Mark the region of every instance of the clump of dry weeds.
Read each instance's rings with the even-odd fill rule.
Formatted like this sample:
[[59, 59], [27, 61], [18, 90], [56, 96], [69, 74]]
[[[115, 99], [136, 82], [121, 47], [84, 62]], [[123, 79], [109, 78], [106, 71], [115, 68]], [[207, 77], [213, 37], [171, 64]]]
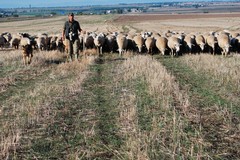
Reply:
[[7, 65], [15, 65], [20, 63], [18, 62], [22, 62], [22, 55], [21, 50], [12, 50], [10, 51], [3, 51], [0, 55], [0, 64]]

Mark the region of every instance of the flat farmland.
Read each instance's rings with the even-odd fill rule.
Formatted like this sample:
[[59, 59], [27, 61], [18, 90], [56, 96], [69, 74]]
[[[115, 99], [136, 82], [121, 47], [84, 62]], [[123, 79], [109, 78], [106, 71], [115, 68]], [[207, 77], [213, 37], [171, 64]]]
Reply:
[[[122, 159], [147, 159], [240, 159], [240, 98], [240, 52], [231, 52], [230, 56], [212, 55], [207, 53], [201, 54], [187, 54], [176, 57], [165, 56], [159, 54], [149, 55], [145, 53], [140, 54], [129, 51], [120, 57], [117, 53], [104, 52], [102, 56], [81, 56], [77, 62], [66, 62], [66, 53], [61, 53], [57, 51], [34, 51], [32, 63], [26, 67], [22, 63], [21, 50], [5, 49], [0, 49], [0, 159]], [[174, 15], [158, 14], [106, 15], [75, 16], [84, 31], [138, 33], [145, 31], [164, 33], [169, 30], [177, 32], [192, 33], [206, 33], [225, 30], [240, 32], [240, 13], [227, 13], [199, 14], [178, 14]], [[67, 17], [61, 16], [47, 19], [42, 19], [7, 22], [0, 23], [0, 33], [7, 32], [14, 34], [21, 32], [26, 32], [33, 36], [39, 33], [60, 34]]]

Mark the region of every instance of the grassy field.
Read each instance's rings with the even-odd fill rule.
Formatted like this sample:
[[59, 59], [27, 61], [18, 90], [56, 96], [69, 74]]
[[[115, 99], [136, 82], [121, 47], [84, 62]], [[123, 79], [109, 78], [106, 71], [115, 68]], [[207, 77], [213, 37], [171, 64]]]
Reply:
[[[193, 55], [186, 55], [175, 58], [157, 55], [152, 56], [143, 54], [128, 53], [121, 57], [116, 54], [105, 53], [102, 57], [82, 57], [79, 62], [65, 63], [66, 55], [56, 51], [48, 51], [34, 52], [33, 63], [27, 67], [22, 65], [21, 50], [1, 51], [0, 50], [0, 159], [117, 159], [167, 159], [240, 159], [240, 101], [239, 97], [240, 93], [240, 55], [236, 54], [226, 57], [205, 54]], [[109, 16], [100, 17], [96, 16], [88, 17], [82, 17], [83, 27], [92, 30], [120, 30], [131, 32], [145, 30], [143, 24], [147, 22], [114, 23], [113, 17]], [[52, 28], [47, 29], [47, 25], [38, 23], [29, 26], [27, 21], [15, 26], [16, 31], [33, 29], [52, 33]], [[170, 28], [179, 28], [180, 20], [175, 21], [175, 25], [172, 21], [163, 20], [159, 28], [166, 29], [168, 23]], [[54, 20], [48, 20], [60, 30], [63, 17]], [[190, 32], [197, 26], [189, 24], [185, 31]], [[150, 23], [150, 28], [154, 29], [154, 24], [160, 22], [156, 20]], [[207, 27], [202, 25], [201, 31], [208, 31]], [[6, 26], [17, 22], [9, 22], [1, 25]], [[215, 21], [225, 21], [225, 19], [218, 19]], [[212, 20], [208, 25], [213, 24]]]

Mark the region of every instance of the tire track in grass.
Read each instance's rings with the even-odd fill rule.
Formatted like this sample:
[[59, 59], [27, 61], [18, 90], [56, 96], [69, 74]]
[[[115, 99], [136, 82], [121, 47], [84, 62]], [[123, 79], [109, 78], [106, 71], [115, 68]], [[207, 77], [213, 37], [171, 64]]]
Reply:
[[[191, 136], [191, 132], [183, 131], [182, 128], [187, 126], [188, 122], [176, 111], [174, 103], [175, 101], [170, 97], [174, 94], [176, 85], [173, 80], [174, 80], [159, 63], [148, 56], [135, 56], [125, 61], [124, 64], [118, 67], [119, 77], [118, 79], [123, 79], [123, 82], [118, 85], [118, 88], [122, 89], [121, 104], [120, 102], [119, 108], [120, 113], [119, 122], [121, 127], [120, 129], [122, 136], [126, 139], [122, 148], [124, 157], [127, 159], [174, 159], [182, 157], [186, 158], [193, 157], [198, 153], [193, 152], [193, 155], [189, 155], [189, 150], [191, 150], [191, 145], [194, 145], [198, 149], [194, 142], [185, 135]], [[185, 103], [184, 100], [180, 100], [182, 106]], [[180, 143], [180, 141], [185, 140], [184, 144]], [[183, 124], [184, 119], [185, 123]]]
[[195, 105], [201, 108], [216, 105], [214, 104], [227, 107], [229, 110], [232, 107], [233, 110], [236, 115], [240, 116], [240, 110], [238, 109], [238, 105], [240, 105], [233, 102], [229, 102], [226, 97], [223, 97], [214, 90], [214, 88], [218, 88], [220, 86], [214, 86], [214, 84], [210, 85], [208, 77], [201, 73], [197, 74], [190, 68], [180, 62], [181, 57], [177, 58], [173, 58], [173, 59], [167, 57], [165, 58], [160, 58], [159, 61], [164, 64], [167, 69], [176, 76], [177, 80], [179, 81], [182, 88], [188, 91]]
[[[85, 137], [92, 134], [91, 128], [94, 123], [91, 118], [95, 116], [93, 111], [85, 109], [81, 102], [81, 85], [87, 74], [86, 70], [89, 64], [84, 62], [76, 62], [72, 63], [65, 63], [60, 65], [54, 70], [52, 70], [50, 79], [45, 79], [44, 85], [40, 84], [36, 85], [36, 88], [29, 92], [21, 103], [19, 107], [22, 105], [30, 103], [31, 106], [22, 106], [30, 109], [30, 111], [26, 110], [29, 115], [25, 115], [20, 119], [22, 124], [20, 125], [22, 130], [21, 137], [15, 150], [11, 150], [10, 158], [21, 159], [33, 159], [34, 157], [38, 159], [71, 159], [85, 153], [84, 151]], [[34, 100], [29, 99], [28, 96], [32, 97]], [[32, 108], [33, 112], [30, 112]], [[36, 114], [33, 116], [30, 114]]]
[[[86, 80], [81, 91], [73, 94], [63, 88], [60, 89], [58, 93], [51, 93], [52, 97], [57, 97], [52, 99], [46, 98], [39, 107], [45, 109], [40, 111], [40, 117], [43, 116], [37, 123], [35, 122], [27, 127], [25, 132], [23, 132], [24, 138], [20, 139], [20, 145], [15, 150], [11, 150], [11, 157], [18, 159], [30, 159], [34, 157], [40, 159], [73, 159], [77, 158], [96, 159], [119, 159], [119, 154], [118, 150], [121, 144], [121, 139], [118, 133], [118, 129], [115, 124], [117, 111], [116, 110], [116, 102], [112, 90], [111, 64], [97, 63], [92, 65], [90, 75]], [[56, 79], [55, 86], [59, 85], [63, 79]], [[43, 98], [46, 93], [44, 91]]]
[[208, 83], [209, 79], [206, 75], [202, 74], [196, 74], [192, 69], [181, 63], [180, 58], [182, 57], [176, 58], [161, 57], [157, 59], [176, 77], [176, 79], [180, 84], [181, 89], [186, 91], [190, 97], [190, 100], [193, 108], [195, 108], [195, 112], [200, 115], [200, 120], [197, 124], [193, 122], [193, 125], [199, 125], [203, 136], [203, 140], [210, 143], [202, 149], [212, 157], [218, 159], [237, 159], [240, 157], [240, 153], [238, 149], [240, 146], [239, 139], [240, 141], [240, 130], [239, 126], [240, 122], [239, 118], [240, 110], [238, 109], [238, 105], [234, 102], [230, 102], [224, 97], [214, 90], [215, 87], [219, 87]]
[[32, 142], [31, 146], [24, 149], [24, 155], [29, 155], [25, 159], [35, 156], [39, 158], [72, 159], [80, 158], [87, 159], [119, 159], [120, 155], [118, 151], [121, 145], [121, 139], [118, 133], [118, 129], [116, 125], [116, 117], [117, 113], [116, 106], [117, 101], [113, 93], [112, 86], [112, 77], [111, 66], [114, 66], [110, 59], [106, 60], [111, 62], [106, 64], [104, 59], [98, 59], [95, 64], [91, 65], [89, 75], [82, 84], [81, 92], [72, 95], [67, 92], [58, 99], [53, 101], [52, 107], [56, 108], [58, 109], [54, 115], [53, 121], [48, 124], [45, 132], [43, 131], [39, 138], [37, 138]]
[[118, 127], [116, 126], [117, 108], [117, 100], [113, 93], [112, 87], [113, 87], [112, 75], [111, 71], [111, 67], [114, 67], [114, 62], [110, 62], [106, 63], [104, 58], [99, 58], [93, 66], [91, 67], [92, 75], [86, 82], [85, 87], [86, 90], [91, 93], [91, 103], [87, 105], [93, 109], [96, 113], [96, 118], [97, 120], [95, 128], [96, 136], [89, 141], [93, 141], [91, 145], [89, 146], [92, 151], [88, 155], [90, 159], [116, 159], [119, 155], [118, 151], [122, 143], [122, 139], [118, 134]]

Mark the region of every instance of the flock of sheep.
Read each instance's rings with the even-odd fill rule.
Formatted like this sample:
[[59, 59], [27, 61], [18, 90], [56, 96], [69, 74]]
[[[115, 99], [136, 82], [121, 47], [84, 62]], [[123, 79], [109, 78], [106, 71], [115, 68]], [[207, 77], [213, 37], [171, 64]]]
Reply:
[[[206, 53], [217, 54], [221, 54], [227, 56], [231, 51], [235, 52], [239, 52], [240, 46], [240, 34], [237, 32], [233, 32], [225, 30], [223, 31], [215, 32], [211, 32], [203, 34], [197, 33], [182, 33], [171, 31], [167, 31], [162, 33], [146, 32], [131, 34], [126, 34], [118, 32], [106, 33], [87, 32], [83, 32], [79, 35], [80, 43], [79, 47], [80, 51], [84, 53], [85, 50], [95, 48], [98, 54], [103, 54], [103, 52], [110, 52], [112, 53], [117, 52], [121, 55], [127, 51], [131, 51], [141, 53], [147, 53], [152, 54], [159, 53], [163, 55], [168, 54], [172, 56], [177, 56], [181, 54]], [[33, 50], [59, 50], [62, 52], [68, 52], [68, 49], [65, 43], [60, 35], [49, 35], [45, 33], [32, 36], [26, 33], [11, 34], [7, 32], [0, 35], [0, 46], [3, 50], [4, 47], [17, 49], [21, 47], [23, 51], [23, 56], [24, 64], [30, 64], [33, 53], [32, 55]]]

